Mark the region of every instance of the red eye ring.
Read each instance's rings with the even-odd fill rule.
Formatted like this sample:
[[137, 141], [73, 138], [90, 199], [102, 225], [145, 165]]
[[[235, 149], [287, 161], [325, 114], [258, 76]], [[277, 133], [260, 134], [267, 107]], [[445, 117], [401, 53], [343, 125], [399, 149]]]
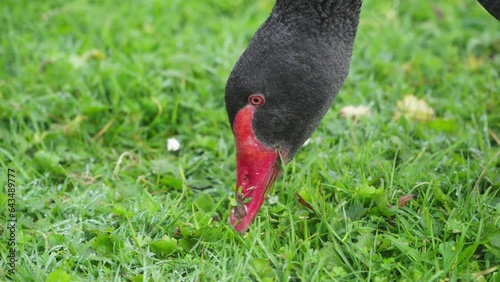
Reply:
[[253, 105], [254, 106], [258, 106], [256, 107], [263, 105], [265, 103], [265, 99], [263, 95], [261, 94], [253, 94], [255, 95], [250, 95], [248, 99], [249, 103]]

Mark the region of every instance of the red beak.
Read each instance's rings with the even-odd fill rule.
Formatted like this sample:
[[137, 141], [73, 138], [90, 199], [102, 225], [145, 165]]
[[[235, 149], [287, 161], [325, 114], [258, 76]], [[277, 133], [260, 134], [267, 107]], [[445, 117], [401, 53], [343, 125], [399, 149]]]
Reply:
[[242, 233], [246, 231], [258, 212], [264, 201], [266, 195], [278, 174], [280, 163], [280, 157], [279, 150], [271, 148], [266, 146], [256, 139], [252, 126], [255, 107], [251, 106], [246, 106], [236, 114], [233, 124], [233, 129], [237, 152], [237, 179], [236, 194], [237, 206], [232, 209], [230, 217], [230, 221], [236, 231]]

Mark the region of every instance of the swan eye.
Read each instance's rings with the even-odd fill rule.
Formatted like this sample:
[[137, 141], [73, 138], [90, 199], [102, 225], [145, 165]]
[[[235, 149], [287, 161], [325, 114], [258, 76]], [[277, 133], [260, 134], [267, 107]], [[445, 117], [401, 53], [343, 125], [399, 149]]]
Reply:
[[263, 95], [261, 94], [256, 94], [249, 96], [248, 100], [250, 104], [257, 107], [263, 105], [265, 103], [265, 99]]

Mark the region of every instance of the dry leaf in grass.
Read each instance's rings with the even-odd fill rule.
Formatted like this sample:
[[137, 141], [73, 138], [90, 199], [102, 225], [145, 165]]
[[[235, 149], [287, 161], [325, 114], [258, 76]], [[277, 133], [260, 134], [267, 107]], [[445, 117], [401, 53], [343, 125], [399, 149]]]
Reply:
[[484, 59], [471, 55], [470, 54], [467, 58], [467, 65], [469, 69], [473, 71], [477, 71], [481, 69], [481, 67], [484, 63]]
[[85, 65], [89, 60], [93, 60], [102, 61], [106, 59], [106, 54], [103, 52], [97, 49], [90, 49], [83, 54], [79, 56], [75, 55], [71, 56], [70, 59], [69, 59], [74, 68], [79, 68]]
[[415, 197], [415, 194], [408, 194], [410, 195], [401, 196], [399, 199], [399, 207], [401, 208], [405, 206], [411, 199]]
[[343, 118], [358, 118], [362, 116], [369, 116], [371, 115], [370, 108], [367, 106], [362, 105], [358, 106], [354, 106], [350, 105], [342, 108], [339, 113], [339, 116]]
[[425, 100], [419, 99], [412, 95], [407, 95], [397, 102], [395, 111], [392, 119], [396, 120], [403, 116], [408, 120], [427, 121], [434, 119], [435, 115], [435, 111], [428, 104]]
[[315, 212], [314, 208], [305, 200], [304, 199], [298, 192], [297, 194], [299, 203], [306, 207], [312, 211]]

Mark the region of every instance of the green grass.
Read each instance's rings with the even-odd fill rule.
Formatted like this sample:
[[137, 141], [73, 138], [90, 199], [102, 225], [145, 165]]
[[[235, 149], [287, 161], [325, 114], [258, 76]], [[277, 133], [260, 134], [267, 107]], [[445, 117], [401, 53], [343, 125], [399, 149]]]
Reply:
[[[16, 170], [16, 229], [17, 281], [385, 281], [499, 281], [500, 251], [500, 146], [496, 137], [500, 135], [500, 31], [498, 22], [473, 1], [367, 1], [364, 5], [349, 76], [334, 105], [311, 140], [285, 169], [248, 233], [240, 237], [227, 223], [235, 186], [235, 150], [223, 103], [225, 82], [230, 70], [257, 28], [269, 13], [274, 1], [215, 0], [57, 1], [3, 0], [0, 6], [0, 186], [7, 186], [7, 168]], [[397, 101], [409, 93], [427, 101], [436, 112], [436, 121], [391, 120]], [[8, 274], [7, 188], [0, 193], [0, 281]], [[372, 116], [354, 121], [337, 117], [343, 105], [371, 105]], [[180, 152], [166, 151], [166, 139], [175, 137], [182, 143]], [[402, 208], [398, 208], [399, 197], [410, 194], [418, 195]], [[303, 195], [315, 210], [315, 214], [298, 202], [297, 193]]]

